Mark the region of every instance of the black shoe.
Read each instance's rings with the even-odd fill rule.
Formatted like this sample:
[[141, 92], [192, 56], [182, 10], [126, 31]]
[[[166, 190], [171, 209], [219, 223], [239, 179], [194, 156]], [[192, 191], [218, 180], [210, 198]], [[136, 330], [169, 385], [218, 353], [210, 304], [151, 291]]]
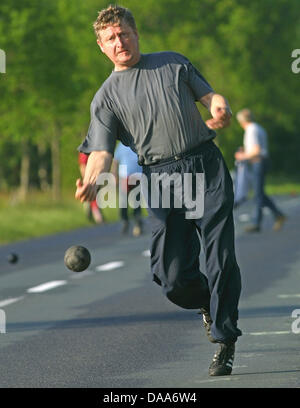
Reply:
[[245, 232], [251, 233], [260, 232], [260, 227], [255, 225], [251, 225], [245, 228]]
[[209, 375], [212, 376], [217, 376], [230, 375], [232, 371], [232, 367], [234, 358], [235, 348], [235, 343], [231, 343], [227, 344], [223, 343], [220, 343], [220, 347], [219, 349], [215, 354], [212, 362], [209, 368]]
[[203, 315], [203, 324], [206, 331], [207, 337], [208, 337], [210, 342], [215, 343], [216, 343], [216, 341], [211, 335], [211, 325], [213, 321], [212, 320], [209, 311], [205, 308], [200, 308], [200, 310], [201, 311], [198, 313]]

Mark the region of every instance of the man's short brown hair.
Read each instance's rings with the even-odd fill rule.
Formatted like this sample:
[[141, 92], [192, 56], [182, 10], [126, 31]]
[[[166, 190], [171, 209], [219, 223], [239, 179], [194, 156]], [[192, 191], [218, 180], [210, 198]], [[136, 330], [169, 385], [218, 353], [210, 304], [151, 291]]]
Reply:
[[238, 121], [241, 122], [253, 122], [255, 119], [253, 113], [250, 109], [249, 109], [246, 108], [239, 111], [236, 116]]
[[132, 29], [136, 31], [136, 26], [134, 18], [132, 14], [129, 9], [119, 6], [115, 5], [111, 5], [108, 7], [100, 11], [96, 20], [93, 25], [95, 32], [96, 36], [100, 39], [100, 31], [106, 28], [111, 25], [119, 24], [119, 25], [123, 22], [129, 25]]

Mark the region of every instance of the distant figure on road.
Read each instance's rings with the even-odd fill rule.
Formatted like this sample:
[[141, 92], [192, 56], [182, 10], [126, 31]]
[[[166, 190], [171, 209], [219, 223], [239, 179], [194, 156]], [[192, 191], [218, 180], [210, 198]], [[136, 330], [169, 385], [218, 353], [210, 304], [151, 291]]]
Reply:
[[254, 192], [254, 201], [255, 205], [254, 210], [252, 224], [245, 229], [246, 232], [259, 232], [261, 228], [261, 224], [263, 216], [263, 207], [268, 207], [273, 214], [275, 219], [273, 227], [274, 230], [279, 230], [282, 226], [286, 218], [271, 199], [271, 198], [266, 195], [264, 189], [265, 177], [268, 167], [269, 156], [267, 134], [264, 128], [254, 121], [253, 113], [248, 109], [243, 109], [237, 113], [237, 119], [241, 127], [245, 130], [244, 137], [244, 146], [243, 151], [237, 151], [234, 158], [238, 161], [246, 161], [249, 163], [252, 174], [252, 180]]
[[[248, 163], [246, 160], [236, 160], [235, 165], [234, 200], [234, 207], [235, 209], [245, 202], [247, 200], [251, 182], [251, 180]], [[240, 147], [238, 151], [243, 152], [244, 148]]]
[[[89, 219], [94, 221], [95, 223], [100, 224], [104, 221], [102, 213], [97, 204], [97, 200], [93, 200], [93, 201], [85, 203], [87, 212], [87, 216]], [[79, 152], [78, 159], [81, 176], [83, 179], [85, 172], [86, 166], [88, 158], [88, 154], [83, 153]]]
[[[136, 153], [134, 153], [131, 149], [120, 142], [117, 147], [114, 154], [113, 171], [116, 177], [119, 177], [119, 192], [120, 212], [120, 216], [123, 223], [122, 232], [124, 234], [128, 233], [129, 223], [128, 194], [132, 188], [136, 187], [136, 185], [128, 185], [128, 177], [135, 175], [138, 181], [142, 172], [142, 167], [138, 163], [138, 158]], [[138, 207], [133, 209], [134, 226], [132, 232], [134, 236], [140, 236], [142, 232], [141, 206]]]

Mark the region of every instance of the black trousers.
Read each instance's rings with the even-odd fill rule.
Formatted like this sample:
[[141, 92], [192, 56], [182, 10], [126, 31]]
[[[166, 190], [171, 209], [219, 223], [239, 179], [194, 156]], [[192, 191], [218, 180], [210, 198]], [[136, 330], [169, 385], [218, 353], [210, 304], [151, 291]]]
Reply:
[[[122, 221], [127, 221], [129, 220], [128, 211], [129, 213], [129, 208], [121, 208], [120, 211], [120, 216]], [[139, 220], [141, 215], [141, 207], [138, 207], [133, 209], [133, 217], [135, 220]]]
[[[151, 219], [152, 231], [151, 254], [151, 267], [154, 281], [162, 286], [163, 291], [167, 298], [175, 304], [186, 309], [197, 309], [203, 307], [209, 308], [213, 322], [211, 332], [214, 339], [219, 342], [235, 341], [242, 332], [237, 328], [238, 312], [238, 305], [241, 289], [241, 282], [240, 271], [236, 260], [234, 242], [233, 203], [233, 191], [232, 180], [221, 153], [213, 142], [209, 141], [200, 146], [193, 152], [177, 160], [172, 160], [149, 166], [144, 166], [143, 171], [147, 178], [148, 197], [148, 211]], [[156, 174], [160, 175], [165, 174], [170, 175], [179, 173], [184, 181], [184, 174], [190, 173], [194, 184], [196, 179], [196, 173], [202, 173], [204, 177], [204, 209], [203, 216], [193, 219], [186, 219], [187, 209], [184, 205], [180, 208], [176, 208], [172, 199], [174, 194], [174, 186], [170, 188], [171, 201], [167, 209], [163, 204], [161, 199], [157, 208], [151, 204], [151, 178]], [[199, 268], [200, 242], [205, 256], [206, 270], [204, 275]], [[163, 195], [163, 185], [159, 184], [159, 195]]]

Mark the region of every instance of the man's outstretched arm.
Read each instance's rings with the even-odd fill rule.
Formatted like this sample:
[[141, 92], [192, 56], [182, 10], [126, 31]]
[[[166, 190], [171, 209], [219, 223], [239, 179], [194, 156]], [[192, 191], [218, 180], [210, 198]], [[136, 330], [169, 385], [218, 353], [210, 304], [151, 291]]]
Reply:
[[88, 201], [95, 201], [98, 189], [96, 184], [99, 174], [110, 171], [113, 155], [106, 151], [93, 151], [89, 156], [83, 180], [77, 179], [76, 183], [76, 187], [75, 198], [81, 202]]
[[231, 117], [232, 117], [232, 113], [228, 101], [222, 95], [211, 92], [201, 98], [200, 101], [210, 112], [213, 118], [206, 120], [206, 125], [211, 129], [220, 129], [229, 126]]

